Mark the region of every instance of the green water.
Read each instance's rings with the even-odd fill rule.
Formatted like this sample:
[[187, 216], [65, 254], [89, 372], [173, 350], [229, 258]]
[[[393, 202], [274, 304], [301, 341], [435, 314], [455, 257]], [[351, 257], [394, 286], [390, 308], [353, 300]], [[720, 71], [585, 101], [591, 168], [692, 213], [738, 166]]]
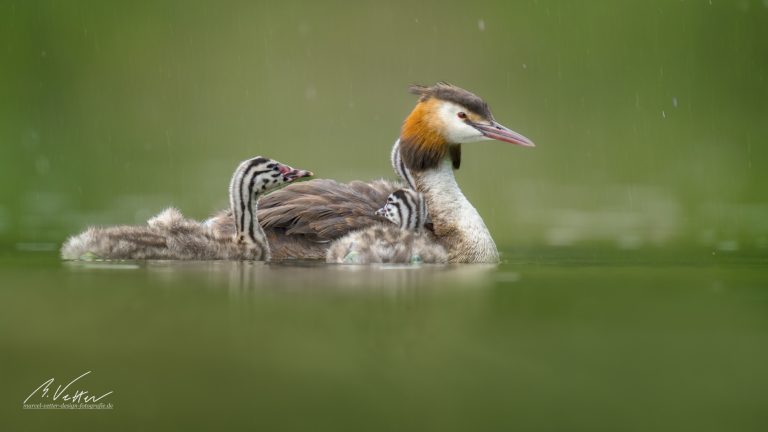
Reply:
[[[6, 257], [0, 261], [3, 390], [1, 400], [4, 430], [32, 430], [56, 423], [63, 430], [230, 429], [247, 427], [256, 430], [439, 430], [730, 431], [763, 430], [768, 422], [765, 391], [768, 386], [768, 303], [766, 259], [750, 256], [627, 254], [617, 255], [585, 250], [563, 251], [509, 251], [502, 266], [410, 267], [330, 267], [311, 263], [275, 264], [214, 262], [202, 263], [62, 263], [49, 254]], [[88, 370], [94, 371], [85, 381], [92, 392], [112, 391], [113, 411], [21, 411], [22, 400], [47, 378], [67, 381]]]
[[[248, 2], [159, 1], [139, 2], [3, 0], [0, 9], [0, 431], [54, 429], [145, 430], [149, 429], [364, 430], [762, 431], [767, 429], [768, 205], [768, 4], [765, 0], [527, 1]], [[215, 263], [62, 263], [55, 253], [66, 237], [92, 224], [142, 223], [169, 204], [198, 219], [226, 206], [229, 177], [239, 161], [259, 154], [339, 180], [393, 177], [387, 158], [402, 121], [415, 103], [407, 85], [451, 81], [486, 98], [498, 121], [536, 141], [535, 150], [491, 142], [465, 145], [458, 182], [484, 219], [505, 257], [498, 267], [349, 268], [307, 264]], [[20, 408], [27, 395], [49, 377], [63, 383], [91, 369], [84, 388], [113, 394], [113, 411], [31, 411]]]

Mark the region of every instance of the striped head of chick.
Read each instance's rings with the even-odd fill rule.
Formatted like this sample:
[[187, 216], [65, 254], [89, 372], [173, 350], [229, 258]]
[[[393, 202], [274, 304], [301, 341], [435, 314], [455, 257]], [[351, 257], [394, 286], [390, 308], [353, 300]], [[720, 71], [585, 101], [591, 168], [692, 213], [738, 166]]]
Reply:
[[293, 182], [298, 179], [311, 176], [312, 172], [293, 168], [272, 159], [259, 156], [242, 162], [235, 171], [230, 182], [230, 203], [232, 214], [235, 220], [237, 233], [236, 238], [239, 243], [260, 243], [263, 237], [263, 233], [256, 220], [256, 212], [259, 199], [261, 195], [282, 185]]
[[533, 142], [524, 136], [503, 126], [496, 121], [487, 104], [482, 98], [464, 89], [444, 82], [431, 86], [413, 85], [409, 90], [420, 97], [417, 104], [404, 122], [400, 137], [400, 151], [407, 168], [414, 171], [422, 171], [436, 167], [449, 156], [455, 169], [459, 169], [461, 157], [461, 144], [491, 140], [497, 140], [529, 147], [534, 146]]
[[376, 215], [383, 217], [403, 229], [417, 231], [422, 230], [427, 223], [428, 217], [428, 213], [425, 200], [423, 194], [410, 189], [399, 189], [388, 196], [386, 204], [380, 209], [376, 211]]
[[312, 172], [305, 170], [296, 169], [272, 159], [258, 156], [242, 162], [236, 170], [232, 178], [230, 185], [230, 194], [232, 197], [239, 195], [243, 200], [247, 200], [249, 196], [259, 195], [273, 189], [301, 178], [312, 176]]

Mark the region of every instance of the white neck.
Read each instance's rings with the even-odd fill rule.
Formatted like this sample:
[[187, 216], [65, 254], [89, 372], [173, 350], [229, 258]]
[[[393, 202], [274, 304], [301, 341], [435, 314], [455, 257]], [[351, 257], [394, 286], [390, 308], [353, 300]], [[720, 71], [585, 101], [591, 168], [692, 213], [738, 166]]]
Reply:
[[487, 228], [478, 212], [466, 198], [457, 184], [450, 159], [445, 159], [438, 168], [412, 173], [417, 189], [425, 195], [428, 209], [432, 219], [436, 236], [447, 246], [449, 253], [449, 262], [480, 263], [498, 263], [499, 257], [496, 246]]

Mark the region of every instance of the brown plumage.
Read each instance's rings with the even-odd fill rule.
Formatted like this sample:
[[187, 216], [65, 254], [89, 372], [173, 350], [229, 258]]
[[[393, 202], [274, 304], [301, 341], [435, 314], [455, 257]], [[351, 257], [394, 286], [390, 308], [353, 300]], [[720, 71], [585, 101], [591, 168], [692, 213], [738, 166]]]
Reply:
[[400, 147], [401, 156], [411, 170], [421, 170], [434, 167], [447, 156], [448, 146], [444, 137], [440, 132], [443, 124], [436, 112], [439, 107], [439, 101], [435, 99], [426, 99], [416, 105], [404, 122], [401, 132]]
[[[403, 187], [402, 183], [385, 180], [375, 180], [371, 182], [353, 181], [348, 184], [326, 179], [317, 179], [287, 186], [260, 199], [257, 215], [259, 221], [267, 236], [274, 260], [293, 258], [314, 259], [324, 259], [328, 245], [331, 241], [343, 236], [352, 231], [370, 226], [383, 220], [380, 216], [376, 216], [375, 212], [384, 204], [391, 193]], [[205, 222], [212, 230], [220, 235], [231, 235], [235, 230], [230, 210], [224, 210]]]
[[260, 205], [258, 216], [265, 229], [284, 229], [286, 235], [306, 235], [309, 239], [322, 241], [335, 239], [355, 228], [367, 226], [381, 219], [374, 214], [386, 201], [388, 196], [396, 189], [402, 188], [402, 184], [385, 180], [377, 180], [370, 182], [355, 181], [348, 183], [340, 183], [333, 180], [319, 179], [293, 185], [282, 189], [276, 194], [266, 196]]

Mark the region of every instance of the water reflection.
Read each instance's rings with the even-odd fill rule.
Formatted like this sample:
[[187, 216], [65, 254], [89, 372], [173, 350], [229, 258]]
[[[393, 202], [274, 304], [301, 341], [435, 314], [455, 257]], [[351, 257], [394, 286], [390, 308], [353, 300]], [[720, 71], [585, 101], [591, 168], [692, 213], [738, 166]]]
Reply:
[[[497, 265], [395, 265], [385, 264], [365, 266], [332, 265], [311, 261], [289, 261], [277, 263], [226, 261], [111, 261], [97, 262], [71, 261], [63, 264], [72, 271], [120, 271], [131, 270], [145, 272], [150, 280], [175, 289], [192, 284], [201, 284], [218, 289], [227, 289], [233, 294], [272, 290], [289, 291], [328, 290], [338, 291], [383, 290], [395, 292], [422, 287], [441, 288], [446, 287], [479, 288], [491, 286], [495, 280]], [[511, 280], [516, 280], [518, 275], [514, 274]], [[503, 277], [510, 279], [505, 272]]]

